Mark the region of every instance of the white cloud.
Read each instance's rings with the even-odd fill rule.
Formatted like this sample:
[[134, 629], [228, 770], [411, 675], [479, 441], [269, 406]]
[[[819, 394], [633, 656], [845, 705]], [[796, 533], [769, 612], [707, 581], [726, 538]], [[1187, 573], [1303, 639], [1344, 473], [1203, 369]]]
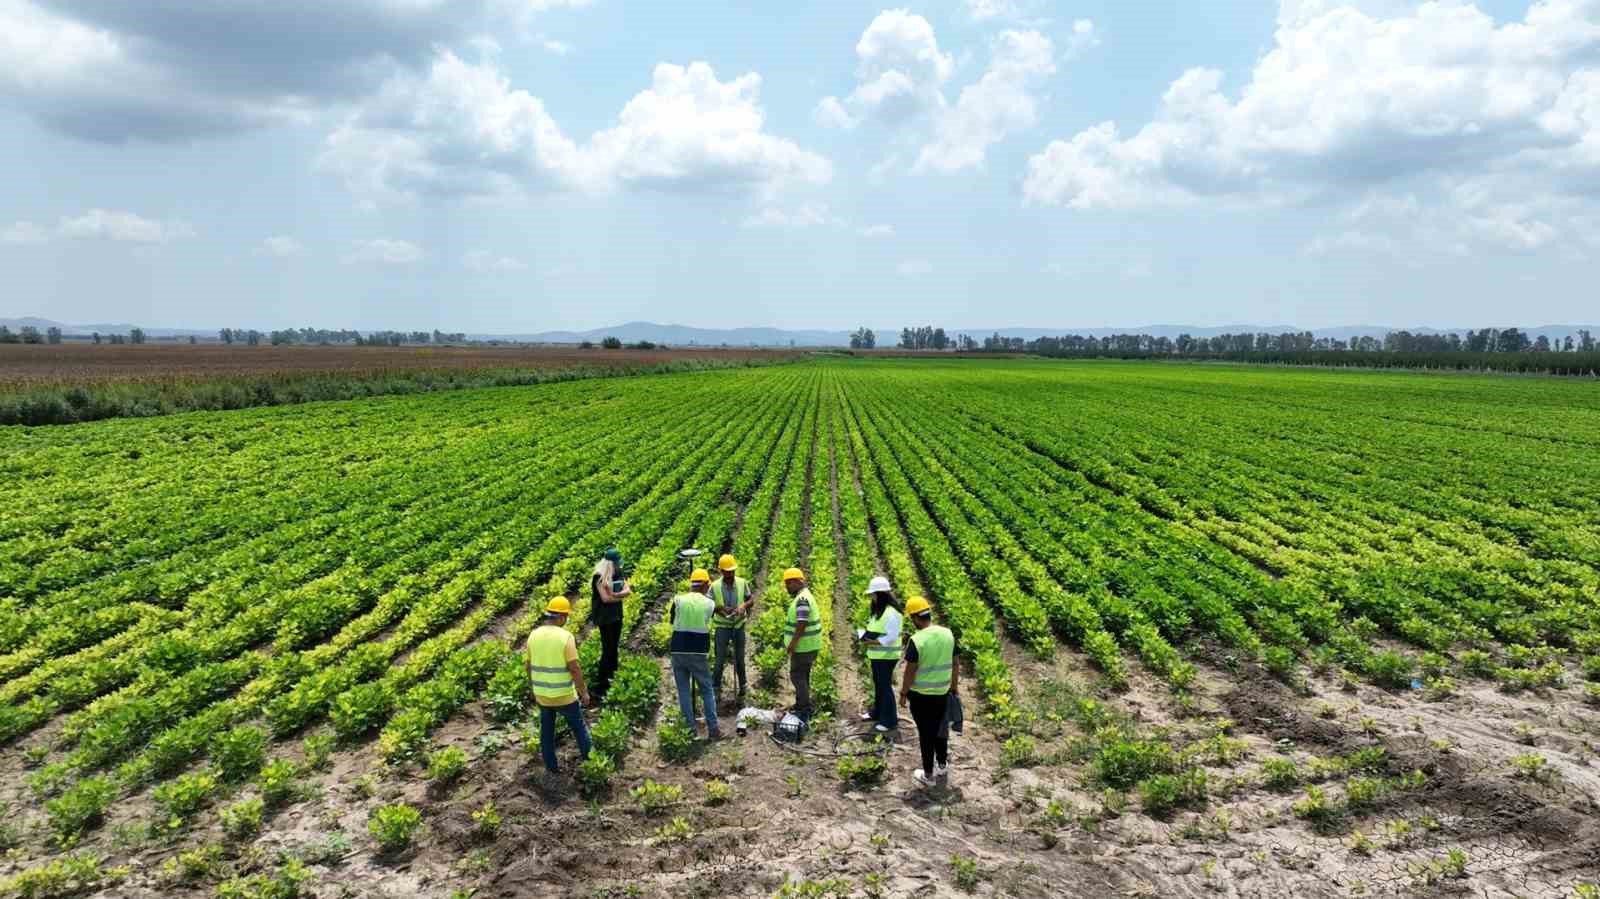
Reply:
[[842, 130], [848, 130], [857, 126], [860, 120], [850, 114], [838, 97], [828, 96], [818, 102], [813, 112], [813, 119], [820, 127]]
[[374, 264], [395, 266], [415, 264], [423, 259], [424, 253], [421, 247], [409, 241], [386, 239], [373, 239], [371, 240], [356, 241], [351, 251], [343, 259], [348, 264]]
[[517, 259], [506, 256], [498, 256], [489, 252], [480, 250], [468, 253], [463, 260], [464, 266], [475, 272], [482, 273], [500, 273], [522, 271], [528, 268], [527, 264]]
[[1079, 19], [1074, 21], [1071, 33], [1066, 46], [1066, 58], [1072, 58], [1085, 51], [1098, 46], [1101, 42], [1099, 34], [1094, 22], [1088, 19]]
[[539, 41], [540, 46], [546, 51], [558, 56], [565, 56], [571, 53], [573, 49], [571, 45], [565, 42], [549, 38], [541, 37]]
[[278, 235], [264, 239], [259, 249], [259, 253], [282, 259], [298, 257], [305, 255], [306, 250], [303, 244], [294, 238], [286, 235]]
[[910, 259], [897, 264], [896, 271], [900, 276], [910, 278], [923, 276], [931, 272], [933, 267], [926, 259]]
[[820, 100], [813, 118], [830, 127], [853, 127], [856, 122], [869, 117], [890, 125], [896, 125], [943, 106], [945, 102], [941, 89], [955, 69], [953, 55], [940, 50], [933, 27], [927, 20], [904, 9], [883, 11], [873, 19], [859, 39], [855, 49], [858, 60], [858, 86], [843, 100], [830, 96]]
[[582, 3], [517, 0], [340, 0], [333, 15], [326, 3], [309, 0], [219, 2], [64, 0], [0, 0], [0, 95], [11, 94], [26, 112], [57, 131], [87, 140], [114, 142], [136, 139], [163, 141], [190, 139], [278, 123], [308, 121], [313, 114], [367, 95], [392, 74], [425, 66], [437, 47], [459, 45], [478, 35], [527, 28], [536, 14], [555, 6], [576, 6]]
[[51, 236], [48, 230], [30, 221], [17, 221], [12, 224], [0, 230], [0, 244], [27, 245], [46, 243]]
[[826, 204], [808, 203], [790, 211], [775, 207], [766, 207], [759, 212], [746, 218], [742, 223], [742, 227], [748, 229], [774, 228], [795, 229], [839, 223], [837, 219], [830, 216]]
[[[813, 121], [826, 128], [850, 129], [869, 119], [894, 128], [905, 128], [924, 142], [910, 169], [915, 173], [950, 173], [982, 166], [989, 147], [1010, 135], [1033, 126], [1038, 119], [1036, 92], [1056, 69], [1055, 44], [1038, 30], [1005, 30], [992, 40], [990, 66], [950, 104], [943, 92], [956, 67], [953, 55], [940, 49], [935, 32], [926, 19], [902, 9], [881, 12], [869, 25], [856, 45], [858, 85], [847, 97], [825, 96], [814, 106]], [[1075, 24], [1070, 50], [1075, 51], [1095, 41], [1094, 23], [1081, 19]], [[1016, 12], [1010, 4], [974, 4], [972, 10], [979, 18], [992, 18]], [[874, 168], [870, 178], [879, 179], [886, 171], [887, 160]]]
[[967, 13], [975, 21], [987, 21], [992, 19], [1013, 17], [1019, 14], [1019, 10], [1014, 0], [963, 0]]
[[1428, 1], [1385, 15], [1323, 0], [1285, 0], [1272, 49], [1259, 61], [1235, 100], [1222, 92], [1220, 71], [1193, 68], [1171, 83], [1156, 119], [1127, 137], [1109, 121], [1052, 144], [1031, 159], [1023, 190], [1029, 202], [1083, 208], [1123, 208], [1222, 198], [1267, 202], [1422, 175], [1457, 175], [1531, 163], [1579, 165], [1596, 133], [1589, 66], [1600, 49], [1600, 4], [1592, 0], [1544, 0], [1532, 4], [1524, 21], [1500, 25], [1472, 4]]
[[1030, 128], [1037, 122], [1037, 104], [1032, 91], [1055, 71], [1054, 48], [1049, 38], [1036, 31], [1006, 30], [994, 41], [991, 66], [979, 80], [963, 89], [955, 105], [941, 112], [936, 121], [934, 139], [923, 147], [913, 168], [914, 173], [933, 172], [950, 173], [983, 165], [987, 148], [1010, 134]]
[[179, 221], [165, 222], [143, 218], [130, 212], [107, 210], [95, 208], [76, 218], [62, 218], [57, 231], [63, 237], [75, 239], [97, 239], [148, 244], [160, 244], [196, 235], [194, 229], [187, 224]]
[[723, 83], [708, 64], [656, 65], [651, 86], [626, 103], [615, 126], [598, 132], [581, 145], [565, 135], [537, 97], [515, 88], [493, 63], [472, 64], [443, 51], [425, 77], [397, 77], [329, 137], [319, 161], [323, 168], [341, 175], [358, 192], [379, 198], [423, 194], [503, 196], [529, 190], [572, 189], [598, 191], [627, 187], [691, 190], [751, 187], [776, 188], [795, 183], [825, 184], [833, 174], [828, 160], [767, 132], [759, 100], [760, 77], [752, 72]]
[[856, 233], [862, 237], [871, 239], [892, 237], [895, 233], [894, 226], [887, 224], [877, 224], [859, 228]]

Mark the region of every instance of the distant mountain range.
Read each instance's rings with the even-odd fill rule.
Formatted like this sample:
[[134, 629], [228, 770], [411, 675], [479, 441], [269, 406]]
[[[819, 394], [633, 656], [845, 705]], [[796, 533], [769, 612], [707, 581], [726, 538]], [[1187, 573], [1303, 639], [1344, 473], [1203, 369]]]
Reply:
[[[513, 341], [531, 343], [574, 344], [586, 341], [598, 342], [610, 335], [626, 342], [648, 341], [662, 345], [843, 347], [849, 344], [850, 330], [791, 330], [762, 327], [714, 329], [636, 321], [610, 327], [576, 331], [550, 331], [515, 334], [469, 334], [472, 339]], [[979, 339], [992, 334], [1028, 339], [1069, 334], [1100, 337], [1109, 335], [1136, 333], [1173, 338], [1186, 333], [1196, 337], [1210, 337], [1226, 333], [1277, 333], [1311, 330], [1314, 336], [1348, 340], [1353, 337], [1370, 336], [1381, 338], [1390, 331], [1405, 330], [1420, 334], [1461, 333], [1471, 329], [1366, 325], [1305, 329], [1290, 325], [1240, 324], [1211, 327], [1162, 324], [1116, 328], [945, 328], [951, 336], [964, 333]], [[0, 324], [15, 330], [33, 326], [42, 332], [57, 326], [67, 335], [127, 333], [133, 324], [68, 324], [38, 317], [0, 318]], [[1524, 328], [1533, 338], [1543, 335], [1554, 341], [1583, 329], [1600, 332], [1600, 325], [1546, 325]], [[216, 338], [216, 330], [147, 327], [143, 328], [150, 338], [190, 337]], [[899, 338], [899, 328], [875, 328], [879, 346], [892, 346]]]

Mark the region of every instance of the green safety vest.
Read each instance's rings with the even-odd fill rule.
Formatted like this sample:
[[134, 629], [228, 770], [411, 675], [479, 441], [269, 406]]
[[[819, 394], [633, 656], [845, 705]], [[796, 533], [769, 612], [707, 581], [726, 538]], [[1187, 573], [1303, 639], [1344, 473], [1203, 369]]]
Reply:
[[676, 653], [706, 654], [710, 648], [709, 628], [714, 602], [708, 597], [698, 593], [689, 593], [676, 596], [673, 601], [673, 626], [670, 651]]
[[748, 600], [751, 592], [749, 584], [745, 579], [736, 577], [731, 591], [727, 589], [725, 581], [719, 578], [712, 586], [712, 594], [718, 611], [713, 617], [713, 622], [718, 629], [744, 629], [747, 619], [740, 617], [725, 617], [720, 611], [724, 608], [739, 605]]
[[822, 630], [818, 605], [807, 587], [791, 598], [787, 613], [788, 634], [791, 638], [797, 623], [797, 611], [800, 600], [806, 600], [809, 607], [809, 617], [803, 634], [795, 648], [795, 653], [820, 652], [822, 641]]
[[915, 632], [911, 639], [917, 650], [918, 657], [916, 674], [911, 688], [912, 692], [927, 695], [943, 695], [948, 693], [951, 685], [955, 640], [951, 631], [943, 626], [931, 625]]
[[574, 638], [572, 634], [563, 628], [552, 625], [542, 625], [533, 631], [528, 640], [528, 656], [531, 669], [531, 684], [534, 695], [543, 700], [542, 705], [566, 705], [577, 701], [575, 685], [566, 662], [566, 648]]
[[[892, 661], [898, 659], [901, 653], [901, 647], [898, 642], [888, 646], [876, 643], [868, 644], [866, 650], [866, 656], [869, 660]], [[886, 606], [882, 615], [870, 619], [867, 624], [867, 631], [881, 635], [888, 633], [886, 623], [891, 615], [899, 618], [899, 613], [890, 606]]]

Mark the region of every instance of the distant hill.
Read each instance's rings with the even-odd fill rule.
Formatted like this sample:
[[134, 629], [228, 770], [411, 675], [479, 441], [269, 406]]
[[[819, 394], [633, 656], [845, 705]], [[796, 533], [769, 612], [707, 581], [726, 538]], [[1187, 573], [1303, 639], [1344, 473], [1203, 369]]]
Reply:
[[[38, 317], [24, 317], [20, 318], [0, 318], [0, 324], [15, 331], [23, 327], [33, 327], [43, 332], [52, 327], [59, 327], [64, 335], [87, 335], [98, 332], [103, 335], [128, 333], [136, 325], [125, 323], [112, 324], [108, 323], [72, 324]], [[143, 327], [146, 334], [151, 338], [172, 337], [205, 336], [216, 337], [218, 331], [151, 327]]]
[[[516, 334], [500, 333], [468, 334], [473, 339], [573, 345], [585, 341], [598, 342], [611, 335], [627, 343], [644, 341], [673, 346], [696, 346], [848, 347], [850, 330], [790, 329], [763, 327], [716, 329], [636, 321], [615, 326], [576, 331], [548, 331]], [[1069, 334], [1100, 337], [1116, 334], [1140, 333], [1173, 338], [1186, 333], [1196, 337], [1211, 337], [1226, 333], [1277, 333], [1307, 330], [1291, 325], [1262, 325], [1244, 323], [1220, 326], [1160, 324], [1111, 328], [1055, 328], [1021, 327], [945, 328], [951, 336], [964, 333], [978, 339], [994, 334], [1028, 339]], [[57, 326], [67, 335], [127, 333], [134, 324], [70, 324], [38, 317], [0, 318], [0, 324], [15, 330], [28, 326], [44, 331]], [[1359, 336], [1383, 337], [1388, 332], [1402, 329], [1421, 334], [1463, 333], [1470, 328], [1447, 328], [1354, 325], [1310, 330], [1315, 336], [1347, 340]], [[1543, 335], [1554, 341], [1583, 329], [1600, 332], [1600, 325], [1546, 325], [1524, 329], [1534, 338]], [[143, 329], [152, 338], [188, 337], [215, 338], [216, 330], [147, 327]], [[880, 346], [892, 346], [898, 339], [900, 328], [873, 328]]]

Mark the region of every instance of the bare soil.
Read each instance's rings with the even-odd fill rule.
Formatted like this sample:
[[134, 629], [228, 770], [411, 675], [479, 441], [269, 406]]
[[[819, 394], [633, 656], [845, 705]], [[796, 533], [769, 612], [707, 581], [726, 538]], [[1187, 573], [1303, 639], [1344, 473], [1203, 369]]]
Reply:
[[[1072, 727], [1040, 749], [1044, 764], [1006, 770], [997, 737], [978, 720], [953, 741], [950, 784], [930, 791], [914, 786], [915, 734], [907, 721], [881, 784], [862, 790], [846, 788], [829, 755], [853, 726], [859, 693], [797, 753], [756, 732], [707, 745], [690, 763], [661, 763], [648, 733], [640, 737], [608, 794], [590, 802], [566, 779], [547, 782], [518, 729], [493, 724], [475, 704], [436, 734], [437, 744], [462, 746], [473, 760], [463, 781], [445, 790], [431, 789], [419, 768], [385, 769], [371, 743], [341, 750], [329, 770], [308, 776], [309, 797], [273, 815], [254, 845], [229, 848], [224, 865], [235, 871], [268, 871], [279, 852], [313, 853], [315, 879], [305, 894], [318, 897], [771, 896], [790, 883], [809, 883], [814, 895], [899, 896], [960, 894], [954, 858], [971, 860], [975, 895], [1045, 896], [1282, 897], [1402, 896], [1571, 897], [1578, 885], [1600, 882], [1599, 712], [1582, 704], [1578, 688], [1507, 696], [1486, 683], [1464, 681], [1458, 696], [1430, 702], [1418, 691], [1389, 692], [1312, 675], [1304, 692], [1210, 652], [1186, 707], [1150, 674], [1134, 670], [1130, 690], [1101, 698], [1149, 732], [1185, 746], [1213, 733], [1225, 717], [1241, 754], [1224, 765], [1206, 759], [1211, 797], [1205, 807], [1160, 820], [1140, 813], [1136, 797], [1120, 814], [1107, 814], [1085, 763], [1071, 760]], [[1423, 771], [1422, 787], [1394, 793], [1324, 829], [1313, 828], [1291, 810], [1306, 788], [1279, 793], [1262, 786], [1261, 762], [1290, 757], [1301, 765], [1373, 746], [1387, 750], [1383, 777]], [[120, 802], [82, 847], [132, 871], [104, 896], [213, 896], [214, 884], [176, 885], [162, 874], [163, 863], [184, 848], [227, 843], [212, 809], [175, 834], [139, 838], [129, 830], [157, 819], [147, 794]], [[399, 800], [421, 808], [427, 826], [412, 850], [394, 859], [380, 856], [365, 829], [372, 808]], [[1045, 679], [1093, 686], [1094, 675], [1077, 654], [1063, 650], [1053, 660], [1013, 657], [1023, 704]], [[53, 854], [41, 820], [20, 821], [23, 841], [0, 866], [0, 876], [34, 865]], [[648, 779], [684, 788], [684, 801], [653, 817], [639, 810], [628, 792]], [[21, 747], [0, 754], [0, 781], [14, 808], [27, 808]], [[505, 821], [496, 836], [479, 836], [471, 815], [491, 800]], [[727, 805], [707, 806], [705, 783], [724, 779], [735, 792]], [[1513, 758], [1543, 756], [1547, 771], [1536, 778], [1520, 774]], [[678, 816], [689, 826], [683, 839], [661, 830]], [[567, 771], [578, 761], [569, 738], [560, 751]], [[1321, 785], [1333, 797], [1343, 793], [1342, 776]], [[674, 713], [669, 684], [663, 688], [662, 714]], [[1444, 865], [1452, 849], [1465, 854], [1458, 869]]]
[[503, 370], [579, 367], [644, 367], [692, 359], [743, 360], [783, 358], [794, 354], [780, 350], [691, 348], [646, 350], [563, 347], [464, 347], [246, 346], [242, 345], [150, 343], [139, 345], [97, 345], [71, 342], [58, 345], [0, 344], [0, 390], [53, 385], [80, 385], [222, 378], [333, 375], [344, 377], [366, 377], [410, 371]]

